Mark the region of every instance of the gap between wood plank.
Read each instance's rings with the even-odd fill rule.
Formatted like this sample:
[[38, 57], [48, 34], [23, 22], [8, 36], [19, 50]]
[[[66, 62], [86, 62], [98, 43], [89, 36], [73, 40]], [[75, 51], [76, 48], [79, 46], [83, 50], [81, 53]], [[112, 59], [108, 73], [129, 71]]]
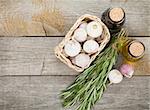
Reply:
[[[24, 38], [28, 37], [26, 38], [34, 37], [38, 37], [36, 38], [40, 37], [45, 38], [46, 37], [47, 38], [51, 37], [49, 38], [54, 37], [66, 37], [64, 36], [17, 36], [20, 37], [26, 37]], [[150, 36], [128, 36], [132, 38], [133, 37], [150, 37]], [[10, 36], [0, 36], [1, 37], [12, 37]], [[15, 38], [16, 38], [16, 37], [15, 36]]]
[[[40, 76], [47, 77], [45, 76], [49, 77], [51, 76], [54, 77], [64, 77], [62, 76], [67, 77], [75, 77], [79, 75], [4, 75], [0, 76], [1, 77], [42, 77]], [[150, 75], [133, 75], [133, 77], [150, 77]]]

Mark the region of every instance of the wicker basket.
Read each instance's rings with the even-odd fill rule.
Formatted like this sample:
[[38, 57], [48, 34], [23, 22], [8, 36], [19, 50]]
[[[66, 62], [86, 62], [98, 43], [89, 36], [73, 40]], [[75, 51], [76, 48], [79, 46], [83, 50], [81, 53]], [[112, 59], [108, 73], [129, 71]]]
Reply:
[[55, 53], [56, 57], [60, 59], [62, 62], [66, 64], [71, 68], [77, 71], [78, 72], [82, 72], [85, 68], [82, 68], [77, 66], [73, 64], [70, 58], [65, 55], [64, 50], [65, 43], [72, 39], [72, 36], [74, 32], [79, 26], [82, 23], [80, 22], [87, 21], [95, 21], [99, 22], [102, 26], [103, 28], [103, 32], [101, 36], [102, 39], [98, 42], [100, 46], [99, 47], [98, 51], [94, 54], [90, 56], [90, 61], [86, 68], [89, 67], [91, 63], [102, 50], [106, 45], [109, 42], [110, 38], [110, 34], [108, 29], [104, 23], [97, 17], [92, 15], [86, 14], [82, 16], [81, 16], [72, 27], [66, 35], [65, 37], [59, 45], [55, 47]]

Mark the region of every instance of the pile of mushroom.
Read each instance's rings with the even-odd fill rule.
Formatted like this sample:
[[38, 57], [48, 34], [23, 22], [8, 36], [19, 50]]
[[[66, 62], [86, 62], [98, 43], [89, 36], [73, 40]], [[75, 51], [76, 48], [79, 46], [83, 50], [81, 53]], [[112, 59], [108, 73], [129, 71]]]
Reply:
[[98, 39], [100, 39], [102, 34], [103, 29], [101, 24], [99, 22], [93, 21], [88, 22], [84, 21], [82, 21], [80, 25], [78, 27], [73, 33], [71, 39], [67, 42], [66, 43], [64, 47], [64, 51], [65, 53], [72, 63], [72, 64], [77, 66], [81, 68], [87, 68], [90, 63], [91, 59], [91, 55], [92, 55], [99, 51], [98, 50], [100, 45], [97, 40]]

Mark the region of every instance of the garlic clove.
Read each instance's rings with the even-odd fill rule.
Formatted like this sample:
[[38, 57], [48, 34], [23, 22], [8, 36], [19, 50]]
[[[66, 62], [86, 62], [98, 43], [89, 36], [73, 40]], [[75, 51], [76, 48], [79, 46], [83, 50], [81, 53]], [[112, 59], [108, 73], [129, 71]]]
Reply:
[[96, 41], [92, 40], [87, 40], [83, 45], [83, 49], [86, 53], [90, 53], [90, 54], [94, 53], [98, 51], [99, 45]]
[[134, 70], [133, 66], [132, 66], [129, 64], [125, 64], [121, 65], [119, 70], [120, 70], [121, 73], [126, 77], [131, 78], [133, 76]]
[[90, 56], [84, 53], [80, 53], [82, 54], [77, 55], [72, 61], [74, 64], [82, 68], [86, 68], [90, 62]]
[[88, 23], [84, 21], [80, 24], [79, 28], [85, 29], [85, 31]]
[[108, 75], [108, 77], [111, 83], [119, 83], [123, 80], [123, 76], [118, 70], [114, 69], [110, 71]]
[[102, 25], [100, 23], [94, 21], [90, 22], [88, 25], [87, 23], [87, 28], [86, 28], [88, 35], [92, 37], [92, 38], [96, 38], [100, 36], [101, 36], [102, 32], [103, 28], [102, 30]]
[[82, 28], [79, 28], [75, 30], [73, 37], [79, 42], [84, 42], [87, 38], [87, 34], [86, 30]]
[[68, 56], [73, 57], [79, 54], [81, 50], [81, 46], [80, 43], [75, 40], [71, 40], [69, 41], [65, 44], [64, 49], [65, 52]]

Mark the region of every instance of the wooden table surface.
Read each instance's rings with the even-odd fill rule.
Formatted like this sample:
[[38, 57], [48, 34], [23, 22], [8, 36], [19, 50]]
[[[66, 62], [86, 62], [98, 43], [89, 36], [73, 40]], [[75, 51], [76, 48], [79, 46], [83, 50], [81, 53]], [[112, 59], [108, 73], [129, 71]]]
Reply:
[[[150, 0], [0, 0], [0, 70], [0, 110], [65, 110], [61, 106], [59, 98], [59, 94], [61, 90], [65, 89], [75, 78], [78, 73], [68, 67], [55, 58], [53, 49], [64, 37], [64, 36], [75, 22], [78, 17], [84, 14], [91, 14], [100, 17], [103, 11], [110, 7], [121, 7], [125, 9], [126, 13], [126, 22], [125, 26], [129, 31], [129, 35], [135, 39], [142, 41], [146, 46], [146, 50], [144, 58], [136, 63], [135, 77], [128, 79], [126, 78], [119, 84], [109, 86], [104, 94], [102, 99], [98, 102], [94, 108], [94, 110], [150, 110], [150, 40]], [[67, 110], [74, 110], [74, 108], [71, 108]]]

